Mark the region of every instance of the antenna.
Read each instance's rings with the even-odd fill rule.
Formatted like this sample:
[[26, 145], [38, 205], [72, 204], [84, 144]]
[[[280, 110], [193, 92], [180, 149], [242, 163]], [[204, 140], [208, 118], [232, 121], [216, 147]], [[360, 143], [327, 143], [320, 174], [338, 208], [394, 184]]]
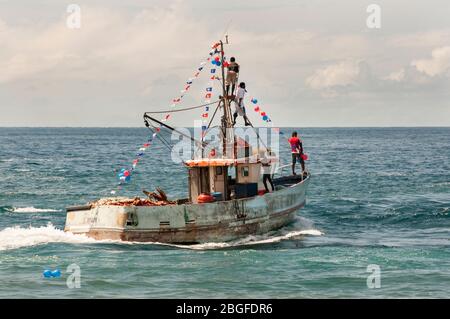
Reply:
[[228, 39], [228, 31], [230, 26], [232, 22], [232, 20], [230, 20], [227, 25], [225, 29], [221, 38], [222, 40], [225, 35], [226, 42], [225, 40], [225, 44], [229, 44]]

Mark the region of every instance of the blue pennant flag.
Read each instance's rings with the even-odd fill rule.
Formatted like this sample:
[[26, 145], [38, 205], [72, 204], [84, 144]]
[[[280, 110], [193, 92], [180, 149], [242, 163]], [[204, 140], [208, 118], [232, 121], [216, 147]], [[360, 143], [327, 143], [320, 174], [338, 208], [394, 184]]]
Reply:
[[216, 70], [217, 69], [211, 69], [211, 73], [214, 74]]
[[212, 92], [213, 87], [212, 89], [212, 87], [209, 87], [207, 88], [206, 89], [207, 92]]
[[207, 112], [209, 111], [209, 107], [208, 105], [205, 109], [206, 113]]

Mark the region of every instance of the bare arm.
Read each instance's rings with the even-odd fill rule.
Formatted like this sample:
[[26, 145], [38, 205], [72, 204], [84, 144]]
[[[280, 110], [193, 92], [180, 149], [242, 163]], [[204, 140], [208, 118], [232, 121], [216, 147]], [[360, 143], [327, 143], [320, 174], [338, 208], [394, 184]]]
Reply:
[[302, 143], [300, 140], [298, 144], [298, 149], [300, 154], [303, 154], [303, 148]]

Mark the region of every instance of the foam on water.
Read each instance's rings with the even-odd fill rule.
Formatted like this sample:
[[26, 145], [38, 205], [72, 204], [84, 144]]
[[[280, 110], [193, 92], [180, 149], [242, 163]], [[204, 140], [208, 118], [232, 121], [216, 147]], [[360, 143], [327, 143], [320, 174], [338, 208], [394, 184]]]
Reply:
[[61, 210], [49, 209], [43, 208], [45, 209], [36, 208], [32, 206], [30, 207], [14, 207], [8, 211], [10, 211], [16, 213], [40, 213], [57, 212], [61, 212]]
[[9, 227], [0, 231], [0, 251], [44, 244], [57, 242], [64, 243], [94, 243], [98, 241], [83, 235], [75, 235], [71, 233], [64, 232], [63, 230], [55, 228], [50, 222], [47, 226], [22, 228], [20, 227]]
[[96, 240], [80, 234], [74, 234], [55, 228], [50, 222], [47, 226], [22, 228], [23, 227], [9, 227], [0, 231], [0, 251], [40, 245], [52, 243], [87, 244], [103, 243], [134, 245], [132, 244], [147, 245], [154, 245], [196, 250], [206, 250], [258, 245], [270, 244], [307, 235], [316, 236], [321, 236], [323, 232], [313, 229], [293, 231], [287, 233], [279, 236], [249, 236], [235, 241], [215, 243], [214, 242], [190, 245], [182, 245], [154, 242], [127, 242], [116, 240]]
[[276, 236], [269, 236], [265, 235], [259, 236], [249, 236], [242, 239], [228, 242], [222, 242], [214, 243], [214, 242], [198, 244], [190, 245], [178, 245], [159, 243], [155, 243], [161, 245], [165, 245], [180, 248], [196, 250], [203, 250], [220, 249], [238, 247], [251, 246], [269, 244], [277, 243], [285, 240], [289, 240], [297, 238], [301, 238], [303, 236], [320, 236], [324, 234], [320, 231], [315, 229], [310, 229], [306, 230], [302, 230], [292, 231], [282, 235]]

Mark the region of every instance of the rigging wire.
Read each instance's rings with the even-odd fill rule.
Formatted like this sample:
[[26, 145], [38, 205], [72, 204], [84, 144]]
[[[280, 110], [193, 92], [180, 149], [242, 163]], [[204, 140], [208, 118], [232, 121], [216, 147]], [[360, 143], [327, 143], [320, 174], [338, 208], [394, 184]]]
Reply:
[[[202, 140], [200, 149], [201, 147], [202, 151], [208, 143], [204, 143], [204, 136], [212, 129], [211, 126], [217, 112], [221, 106], [221, 99], [216, 101], [196, 106], [179, 109], [173, 110], [155, 111], [145, 112], [144, 117], [145, 119], [147, 114], [173, 113], [186, 111], [200, 108], [218, 103], [218, 104], [208, 124], [206, 131], [204, 135], [202, 133]], [[263, 145], [267, 149], [268, 149], [267, 145], [266, 145], [257, 131], [248, 117], [246, 116], [249, 123], [252, 128], [256, 134], [258, 139]], [[167, 148], [171, 149], [170, 143], [163, 137], [158, 134], [157, 136], [163, 143]], [[232, 20], [230, 20], [221, 38], [222, 38], [226, 35], [229, 28], [231, 24]], [[223, 87], [223, 78], [217, 77], [217, 79]], [[173, 128], [167, 127], [171, 130]], [[153, 124], [152, 127], [156, 127]], [[152, 130], [148, 127], [151, 131]], [[258, 147], [259, 150], [259, 144]], [[228, 40], [227, 43], [228, 45]]]
[[[226, 27], [221, 37], [222, 40], [224, 36], [227, 36], [228, 38], [228, 31], [230, 26], [232, 22], [232, 19], [230, 19], [230, 20], [226, 26]], [[229, 44], [227, 40], [226, 43], [227, 44]]]
[[[156, 134], [156, 136], [170, 151], [171, 147], [170, 144], [160, 135], [162, 134]], [[154, 133], [156, 132], [149, 127], [146, 127], [150, 130], [150, 132]], [[152, 126], [154, 127], [153, 124]]]
[[179, 131], [179, 130], [168, 125], [163, 123], [162, 121], [157, 120], [146, 114], [144, 114], [144, 121], [146, 126], [150, 125], [148, 122], [148, 120], [157, 123], [163, 127], [165, 127], [172, 131], [174, 131], [181, 135], [182, 135], [188, 138], [195, 143], [199, 145], [201, 146], [199, 147], [204, 147], [204, 143], [200, 141], [197, 140], [191, 136]]
[[210, 128], [216, 114], [218, 110], [221, 106], [219, 103], [215, 110], [207, 127], [207, 130], [209, 130], [209, 128]]
[[[166, 146], [169, 151], [172, 151], [172, 145], [167, 141], [165, 137], [162, 136], [162, 134], [157, 134], [156, 137]], [[186, 163], [180, 156], [180, 160], [186, 165]], [[154, 132], [150, 127], [147, 127], [150, 131], [151, 132], [155, 133]], [[156, 126], [151, 125], [154, 127]]]
[[155, 111], [144, 112], [146, 113], [144, 114], [153, 114], [168, 113], [172, 113], [185, 111], [199, 108], [211, 105], [216, 103], [220, 101], [218, 100], [216, 101], [205, 104], [200, 105], [186, 108], [173, 110]]

